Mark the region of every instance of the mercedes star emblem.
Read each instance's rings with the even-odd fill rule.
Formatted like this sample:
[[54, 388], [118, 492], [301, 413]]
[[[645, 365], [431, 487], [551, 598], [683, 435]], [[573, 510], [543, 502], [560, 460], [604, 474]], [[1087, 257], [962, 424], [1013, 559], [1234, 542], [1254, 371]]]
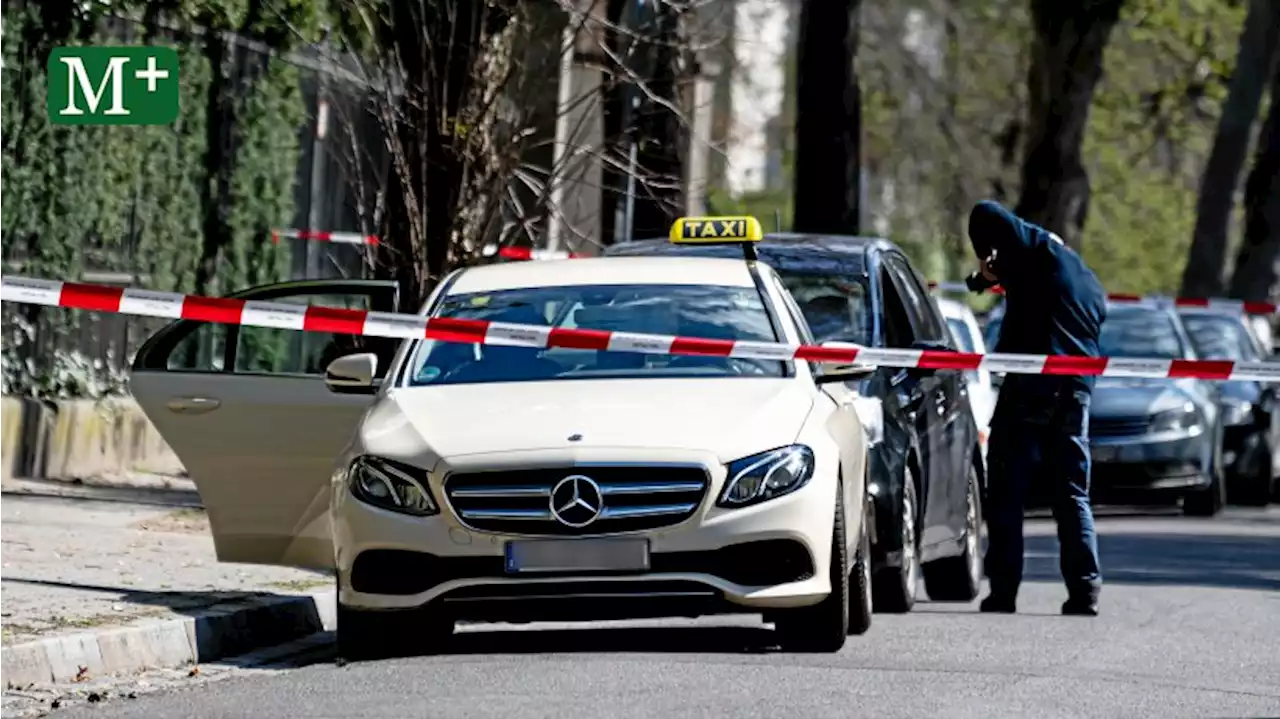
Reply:
[[587, 526], [599, 518], [603, 508], [603, 499], [601, 490], [598, 484], [590, 478], [582, 475], [570, 475], [559, 481], [552, 489], [550, 500], [550, 509], [554, 519], [571, 528], [579, 528]]

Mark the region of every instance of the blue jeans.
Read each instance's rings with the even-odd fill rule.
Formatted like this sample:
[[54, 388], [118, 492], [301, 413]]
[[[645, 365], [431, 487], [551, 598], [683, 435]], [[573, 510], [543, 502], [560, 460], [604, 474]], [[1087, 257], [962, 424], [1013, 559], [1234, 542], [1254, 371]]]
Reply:
[[1088, 435], [1089, 391], [1063, 386], [1049, 397], [1003, 396], [993, 418], [988, 455], [988, 495], [985, 510], [989, 539], [984, 568], [994, 594], [1015, 597], [1022, 581], [1024, 556], [1023, 519], [1029, 484], [1045, 483], [1037, 488], [1050, 496], [1060, 549], [1060, 571], [1070, 597], [1096, 601], [1102, 583], [1094, 523], [1089, 495], [1091, 462]]

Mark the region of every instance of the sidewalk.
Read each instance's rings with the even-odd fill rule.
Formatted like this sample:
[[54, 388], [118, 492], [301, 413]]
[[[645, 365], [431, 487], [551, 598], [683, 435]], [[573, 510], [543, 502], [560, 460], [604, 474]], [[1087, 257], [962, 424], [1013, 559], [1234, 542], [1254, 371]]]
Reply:
[[[331, 596], [332, 580], [326, 574], [262, 566], [217, 563], [204, 511], [194, 505], [188, 482], [176, 480], [166, 489], [114, 489], [56, 483], [61, 497], [25, 495], [21, 492], [47, 492], [38, 483], [5, 481], [0, 510], [0, 586], [5, 685], [74, 679], [76, 674], [106, 673], [211, 660], [294, 639], [332, 624], [332, 609], [323, 609], [324, 597]], [[97, 497], [74, 499], [66, 494]]]

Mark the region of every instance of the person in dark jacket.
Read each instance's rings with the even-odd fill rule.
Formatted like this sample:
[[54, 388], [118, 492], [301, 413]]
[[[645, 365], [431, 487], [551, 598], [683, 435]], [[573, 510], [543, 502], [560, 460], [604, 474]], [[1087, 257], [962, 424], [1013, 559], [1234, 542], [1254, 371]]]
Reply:
[[[984, 565], [991, 591], [981, 604], [982, 612], [1014, 613], [1023, 571], [1023, 516], [1029, 482], [1044, 482], [1052, 503], [1060, 549], [1060, 569], [1068, 594], [1062, 614], [1096, 616], [1101, 576], [1089, 490], [1091, 465], [1088, 436], [1088, 416], [1094, 377], [1010, 374], [1004, 380], [992, 419], [988, 455], [988, 490], [986, 518], [990, 537]], [[1099, 357], [1099, 331], [1106, 314], [1105, 294], [1098, 279], [1077, 254], [1052, 232], [1021, 219], [995, 202], [982, 201], [972, 209], [967, 232], [982, 268], [965, 280], [970, 289], [979, 292], [998, 284], [1004, 289], [1005, 314], [994, 352], [1003, 353]]]

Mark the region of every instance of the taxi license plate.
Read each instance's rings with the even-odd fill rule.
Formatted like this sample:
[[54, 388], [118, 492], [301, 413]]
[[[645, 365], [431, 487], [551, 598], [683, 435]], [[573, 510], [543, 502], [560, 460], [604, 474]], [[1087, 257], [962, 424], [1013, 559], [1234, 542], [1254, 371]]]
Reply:
[[580, 539], [511, 541], [505, 545], [505, 568], [508, 573], [598, 571], [647, 571], [650, 565], [649, 542], [646, 538], [593, 539]]

